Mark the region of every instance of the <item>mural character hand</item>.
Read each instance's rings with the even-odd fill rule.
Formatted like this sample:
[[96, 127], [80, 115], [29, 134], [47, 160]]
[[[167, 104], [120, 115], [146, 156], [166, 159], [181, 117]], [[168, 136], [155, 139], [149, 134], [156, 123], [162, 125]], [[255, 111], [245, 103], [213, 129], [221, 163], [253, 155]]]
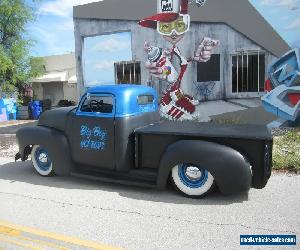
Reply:
[[158, 66], [156, 62], [150, 62], [148, 59], [145, 64], [146, 69], [149, 71], [150, 75], [161, 80], [165, 80], [169, 83], [172, 84], [176, 81], [178, 77], [178, 73], [177, 72], [172, 65], [166, 65]]
[[162, 68], [157, 66], [157, 63], [153, 62], [150, 62], [148, 59], [148, 62], [147, 60], [145, 64], [146, 70], [147, 68], [151, 76], [153, 76], [157, 78], [165, 80], [166, 79], [166, 75], [163, 74], [163, 70]]
[[193, 60], [199, 62], [205, 62], [209, 61], [213, 52], [213, 48], [220, 45], [218, 44], [220, 44], [218, 40], [214, 40], [208, 37], [204, 37], [198, 48], [194, 54]]

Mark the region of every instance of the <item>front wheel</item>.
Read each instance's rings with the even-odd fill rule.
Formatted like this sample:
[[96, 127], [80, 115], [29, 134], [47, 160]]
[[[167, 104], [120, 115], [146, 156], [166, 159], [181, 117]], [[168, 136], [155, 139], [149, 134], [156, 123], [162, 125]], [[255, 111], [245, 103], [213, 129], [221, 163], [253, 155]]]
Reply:
[[183, 163], [177, 165], [173, 167], [172, 172], [172, 178], [173, 182], [179, 191], [181, 191], [184, 195], [192, 197], [199, 197], [203, 196], [209, 192], [213, 187], [214, 181], [213, 177], [208, 170], [200, 168], [197, 166], [190, 164]]
[[51, 159], [47, 150], [41, 146], [39, 145], [34, 145], [31, 152], [31, 158], [35, 169], [40, 175], [45, 176], [52, 176], [54, 175], [53, 166]]

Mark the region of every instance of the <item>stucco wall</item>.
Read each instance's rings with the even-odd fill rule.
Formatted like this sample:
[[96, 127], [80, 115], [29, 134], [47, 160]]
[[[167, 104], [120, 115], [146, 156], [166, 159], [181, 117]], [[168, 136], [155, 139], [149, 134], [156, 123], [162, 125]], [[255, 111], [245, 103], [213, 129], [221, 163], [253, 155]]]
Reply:
[[37, 100], [42, 100], [44, 99], [43, 94], [43, 88], [42, 83], [38, 83], [34, 82], [36, 83], [32, 83], [33, 92], [34, 94], [34, 98]]
[[75, 84], [64, 83], [63, 85], [64, 99], [71, 101], [73, 101], [77, 103], [77, 85]]
[[50, 83], [34, 83], [32, 84], [34, 95], [35, 100], [51, 99], [52, 103], [53, 106], [57, 105], [60, 100], [65, 99], [77, 102], [78, 98], [77, 97], [77, 85], [75, 84], [70, 84], [66, 82], [62, 83], [54, 83], [48, 82]]
[[[213, 51], [220, 54], [220, 62], [221, 74], [220, 81], [212, 83], [214, 86], [208, 99], [210, 100], [237, 97], [253, 97], [261, 94], [255, 93], [246, 93], [232, 94], [231, 87], [231, 55], [236, 53], [237, 50], [259, 50], [265, 53], [266, 62], [265, 63], [267, 71], [267, 65], [276, 58], [267, 51], [254, 43], [242, 34], [236, 31], [227, 25], [222, 23], [192, 23], [190, 30], [185, 36], [178, 46], [184, 56], [188, 57], [192, 56], [195, 50], [205, 35], [220, 41], [220, 46]], [[87, 19], [78, 19], [74, 18], [75, 34], [75, 53], [77, 69], [78, 93], [79, 98], [83, 94], [84, 90], [82, 63], [82, 58], [84, 37], [101, 35], [118, 32], [130, 31], [132, 35], [132, 60], [141, 61], [141, 80], [142, 84], [147, 84], [156, 88], [161, 92], [166, 86], [166, 84], [150, 77], [150, 76], [143, 66], [146, 59], [146, 55], [143, 49], [144, 42], [147, 41], [151, 44], [161, 47], [171, 47], [155, 30], [140, 27], [136, 21], [103, 20]], [[189, 66], [182, 83], [182, 87], [187, 94], [195, 95], [197, 88], [197, 72], [195, 63]]]

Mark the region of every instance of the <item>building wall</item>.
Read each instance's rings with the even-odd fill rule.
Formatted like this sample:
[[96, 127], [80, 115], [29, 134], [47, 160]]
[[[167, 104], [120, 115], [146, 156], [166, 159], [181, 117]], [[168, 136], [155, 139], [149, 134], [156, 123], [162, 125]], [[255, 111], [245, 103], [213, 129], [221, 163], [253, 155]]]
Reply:
[[60, 71], [70, 69], [76, 68], [75, 67], [74, 53], [69, 53], [71, 54], [56, 55], [43, 57], [46, 71], [49, 72], [56, 71]]
[[38, 100], [50, 99], [52, 102], [52, 106], [53, 106], [57, 105], [60, 100], [64, 99], [77, 102], [77, 85], [74, 83], [70, 84], [66, 82], [62, 82], [56, 83], [51, 82], [47, 83], [33, 83], [32, 85], [34, 94], [34, 98]]
[[77, 103], [77, 85], [72, 83], [73, 84], [65, 83], [64, 82], [63, 87], [64, 99], [71, 101], [73, 101]]
[[[266, 63], [265, 61], [266, 68], [276, 58], [263, 48], [254, 43], [242, 34], [236, 31], [227, 25], [222, 23], [192, 23], [190, 30], [185, 36], [178, 46], [184, 56], [188, 57], [192, 56], [195, 50], [205, 36], [220, 40], [220, 46], [214, 50], [214, 53], [220, 54], [220, 62], [221, 74], [220, 81], [212, 83], [213, 88], [208, 98], [209, 100], [230, 98], [239, 97], [250, 97], [259, 96], [259, 93], [243, 93], [235, 94], [231, 93], [231, 55], [236, 53], [239, 50], [259, 50], [265, 53]], [[84, 90], [83, 73], [83, 64], [82, 59], [83, 51], [84, 37], [95, 36], [119, 32], [131, 31], [132, 37], [132, 60], [141, 61], [141, 80], [142, 84], [146, 84], [157, 88], [159, 92], [166, 88], [166, 84], [150, 77], [149, 73], [143, 66], [146, 60], [146, 55], [143, 46], [145, 41], [148, 41], [151, 45], [155, 45], [161, 47], [171, 47], [155, 30], [144, 28], [138, 25], [136, 21], [100, 20], [90, 19], [78, 19], [74, 18], [75, 34], [75, 53], [77, 69], [78, 93], [79, 98], [83, 94]], [[185, 76], [183, 80], [182, 87], [186, 93], [190, 94], [195, 96], [195, 92], [199, 91], [197, 88], [197, 69], [195, 63], [189, 66]]]
[[43, 94], [43, 88], [42, 83], [40, 83], [35, 82], [31, 84], [33, 85], [32, 86], [34, 97], [34, 99], [41, 100], [43, 100], [44, 99]]

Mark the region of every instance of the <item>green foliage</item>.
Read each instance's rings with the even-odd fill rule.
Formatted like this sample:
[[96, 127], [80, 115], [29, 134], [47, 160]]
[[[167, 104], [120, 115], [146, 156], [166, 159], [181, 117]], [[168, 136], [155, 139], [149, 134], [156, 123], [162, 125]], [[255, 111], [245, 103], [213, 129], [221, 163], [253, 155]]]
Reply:
[[34, 59], [29, 55], [29, 51], [33, 44], [33, 40], [29, 38], [26, 29], [27, 25], [34, 20], [34, 9], [24, 0], [0, 0], [0, 91], [7, 92], [18, 91], [20, 95], [23, 91], [25, 85], [29, 83], [31, 79], [42, 74], [43, 72], [41, 59]]
[[283, 169], [296, 171], [300, 171], [300, 129], [294, 129], [281, 136], [278, 136], [274, 137], [273, 150], [273, 168], [276, 169]]

